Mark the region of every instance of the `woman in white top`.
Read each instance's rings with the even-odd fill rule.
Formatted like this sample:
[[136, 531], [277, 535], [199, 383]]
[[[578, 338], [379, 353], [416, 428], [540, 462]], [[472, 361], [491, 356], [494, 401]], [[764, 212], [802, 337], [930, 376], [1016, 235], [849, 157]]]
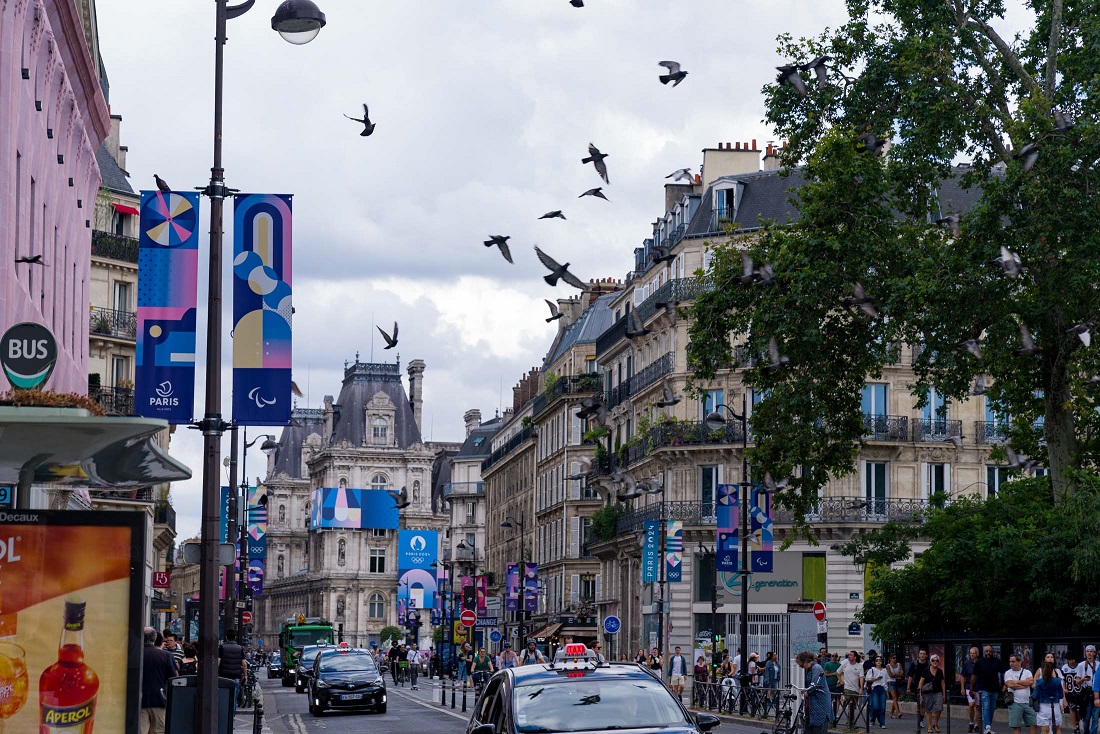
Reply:
[[869, 693], [870, 723], [874, 723], [877, 719], [881, 730], [886, 728], [885, 721], [887, 682], [890, 676], [884, 666], [884, 661], [881, 655], [877, 655], [874, 660], [874, 666], [868, 669], [865, 676], [866, 686]]
[[888, 681], [887, 690], [890, 703], [890, 717], [894, 719], [895, 713], [899, 719], [902, 713], [899, 704], [899, 691], [903, 690], [904, 686], [904, 668], [902, 664], [898, 662], [896, 653], [891, 653], [890, 657], [890, 661], [886, 666]]

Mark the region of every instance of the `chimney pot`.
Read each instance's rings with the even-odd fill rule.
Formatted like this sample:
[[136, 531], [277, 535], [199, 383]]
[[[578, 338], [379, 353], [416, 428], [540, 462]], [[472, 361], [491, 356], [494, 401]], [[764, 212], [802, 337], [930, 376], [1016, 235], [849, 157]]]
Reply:
[[735, 142], [736, 150], [740, 150], [741, 148], [741, 146], [740, 142], [737, 142], [736, 144]]
[[752, 139], [752, 150], [757, 150], [757, 143], [756, 139]]

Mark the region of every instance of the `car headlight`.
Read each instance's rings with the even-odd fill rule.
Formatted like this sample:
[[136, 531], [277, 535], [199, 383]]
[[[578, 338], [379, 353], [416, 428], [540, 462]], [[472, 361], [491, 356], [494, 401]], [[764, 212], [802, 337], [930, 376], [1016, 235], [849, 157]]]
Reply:
[[373, 684], [375, 685], [379, 685], [384, 686], [384, 678], [380, 676], [374, 680]]
[[318, 678], [316, 682], [316, 687], [321, 688], [328, 688], [331, 686], [323, 679]]

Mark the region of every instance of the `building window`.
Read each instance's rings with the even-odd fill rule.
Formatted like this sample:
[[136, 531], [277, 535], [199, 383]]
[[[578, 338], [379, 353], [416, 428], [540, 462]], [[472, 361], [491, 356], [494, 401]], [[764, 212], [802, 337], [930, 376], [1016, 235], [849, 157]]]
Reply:
[[132, 288], [130, 283], [123, 281], [115, 281], [114, 286], [114, 309], [118, 311], [127, 312], [133, 311], [131, 295]]
[[374, 444], [382, 444], [387, 442], [389, 423], [384, 417], [376, 417], [372, 423], [372, 439]]
[[372, 548], [369, 554], [369, 573], [382, 574], [386, 572], [386, 549]]
[[926, 474], [924, 490], [924, 498], [927, 499], [938, 495], [945, 498], [949, 491], [950, 465], [945, 463], [928, 463], [926, 466]]
[[373, 528], [372, 531], [372, 536], [376, 538], [383, 538], [387, 537], [387, 530], [383, 529]]
[[132, 384], [130, 369], [130, 359], [126, 356], [114, 356], [112, 359], [112, 369], [113, 387], [125, 387]]
[[718, 480], [718, 466], [702, 466], [700, 469], [700, 500], [703, 506], [703, 510], [708, 517], [715, 516], [714, 506], [716, 495]]
[[705, 420], [706, 416], [715, 411], [718, 405], [724, 405], [724, 390], [719, 389], [717, 390], [708, 390], [700, 403], [700, 420]]
[[824, 601], [826, 592], [826, 558], [824, 554], [803, 553], [802, 558], [802, 601], [806, 602], [817, 601]]
[[368, 616], [373, 619], [383, 619], [385, 612], [385, 605], [383, 596], [378, 593], [372, 593], [369, 598], [368, 609]]
[[865, 498], [868, 504], [867, 509], [868, 514], [877, 515], [886, 515], [885, 505], [888, 494], [888, 462], [877, 462], [869, 461], [865, 463], [864, 480], [864, 486]]
[[998, 494], [1002, 486], [1010, 480], [1009, 471], [1006, 467], [992, 466], [987, 465], [986, 470], [987, 478], [986, 482], [987, 486], [987, 498], [993, 498]]
[[388, 480], [384, 475], [376, 474], [371, 481], [371, 490], [385, 490], [388, 486]]
[[862, 412], [868, 416], [882, 416], [888, 414], [887, 403], [887, 384], [870, 383], [865, 385], [862, 391]]
[[580, 591], [579, 596], [581, 601], [595, 601], [596, 597], [596, 586], [597, 584], [595, 575], [582, 575], [580, 579]]

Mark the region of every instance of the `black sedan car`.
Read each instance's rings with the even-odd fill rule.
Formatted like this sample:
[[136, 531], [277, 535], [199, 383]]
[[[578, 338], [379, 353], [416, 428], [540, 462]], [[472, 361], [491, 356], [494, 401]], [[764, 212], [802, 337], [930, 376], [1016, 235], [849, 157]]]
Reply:
[[303, 649], [301, 654], [298, 659], [294, 672], [294, 684], [296, 693], [302, 693], [308, 690], [313, 672], [313, 665], [316, 658], [321, 651], [335, 649], [330, 646], [324, 645], [307, 645]]
[[309, 712], [315, 716], [321, 716], [327, 710], [356, 710], [369, 709], [379, 713], [385, 713], [387, 709], [387, 695], [384, 677], [368, 650], [347, 648], [339, 649], [329, 648], [321, 652], [314, 660], [309, 692]]
[[569, 645], [552, 663], [503, 669], [490, 679], [467, 727], [467, 734], [545, 734], [563, 732], [620, 732], [627, 730], [644, 734], [702, 734], [721, 724], [717, 716], [706, 713], [691, 714], [672, 692], [651, 674], [634, 663], [601, 663], [582, 645]]
[[281, 678], [282, 674], [282, 663], [279, 656], [272, 656], [267, 665], [267, 679]]

